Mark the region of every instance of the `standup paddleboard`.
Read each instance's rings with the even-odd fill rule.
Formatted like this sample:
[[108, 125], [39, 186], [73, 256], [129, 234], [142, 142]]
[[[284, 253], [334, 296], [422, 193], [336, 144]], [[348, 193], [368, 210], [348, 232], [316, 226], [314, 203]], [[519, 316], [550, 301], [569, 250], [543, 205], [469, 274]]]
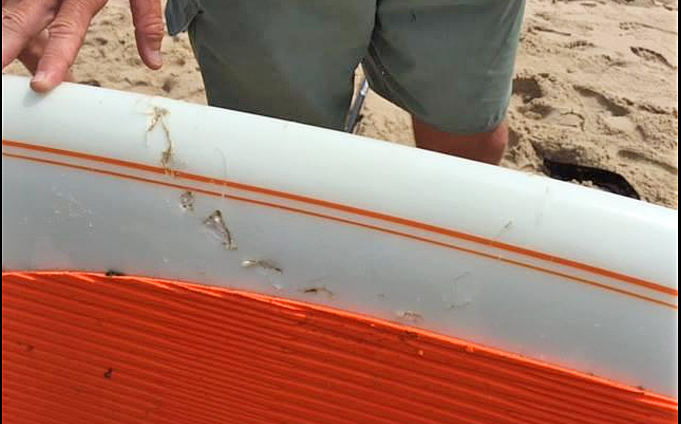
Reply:
[[678, 338], [677, 211], [554, 180], [325, 129], [160, 98], [65, 83], [45, 97], [31, 92], [26, 78], [2, 76], [2, 112], [3, 418], [9, 422], [394, 423], [673, 423], [678, 417]]

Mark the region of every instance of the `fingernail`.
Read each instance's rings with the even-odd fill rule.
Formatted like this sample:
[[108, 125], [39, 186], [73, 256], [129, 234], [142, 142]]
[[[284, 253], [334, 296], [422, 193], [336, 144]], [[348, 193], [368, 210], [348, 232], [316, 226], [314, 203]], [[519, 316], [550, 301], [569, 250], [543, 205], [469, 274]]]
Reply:
[[159, 68], [163, 65], [163, 61], [162, 57], [161, 52], [157, 50], [153, 50], [150, 54], [149, 58], [152, 65]]
[[45, 80], [47, 76], [46, 72], [42, 71], [37, 71], [33, 78], [35, 82], [36, 81], [40, 81]]
[[47, 73], [43, 71], [38, 71], [33, 77], [31, 81], [32, 84], [31, 84], [33, 88], [39, 90], [44, 89], [44, 85], [46, 84], [47, 80]]

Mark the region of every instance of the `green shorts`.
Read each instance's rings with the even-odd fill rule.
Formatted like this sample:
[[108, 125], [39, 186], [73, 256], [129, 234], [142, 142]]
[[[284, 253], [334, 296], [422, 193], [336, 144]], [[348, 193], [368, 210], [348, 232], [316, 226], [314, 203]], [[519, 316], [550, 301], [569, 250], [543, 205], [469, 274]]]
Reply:
[[374, 90], [423, 121], [443, 131], [462, 134], [488, 131], [498, 126], [505, 117], [509, 103], [515, 58], [526, 0], [168, 0], [166, 15], [170, 35], [188, 30], [194, 51], [202, 71], [209, 103], [215, 106], [281, 118], [334, 129], [342, 129], [353, 92], [354, 71], [360, 62]]

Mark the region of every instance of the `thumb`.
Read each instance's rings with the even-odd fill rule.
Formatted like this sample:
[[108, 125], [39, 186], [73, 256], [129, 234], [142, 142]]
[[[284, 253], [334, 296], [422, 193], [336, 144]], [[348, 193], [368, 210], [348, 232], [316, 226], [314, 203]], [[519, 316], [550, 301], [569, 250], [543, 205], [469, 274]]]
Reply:
[[160, 0], [130, 0], [131, 9], [135, 28], [135, 34], [138, 51], [141, 58], [146, 65], [152, 69], [158, 69], [162, 66], [161, 47], [162, 42], [165, 32], [165, 28], [162, 17], [162, 10]]

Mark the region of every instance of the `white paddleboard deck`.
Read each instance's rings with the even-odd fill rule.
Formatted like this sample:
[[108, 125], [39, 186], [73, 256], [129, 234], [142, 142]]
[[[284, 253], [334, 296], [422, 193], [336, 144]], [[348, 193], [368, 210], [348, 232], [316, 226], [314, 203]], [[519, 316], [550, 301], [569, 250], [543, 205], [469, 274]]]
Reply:
[[31, 92], [25, 78], [3, 76], [2, 259], [3, 270], [114, 270], [118, 272], [229, 287], [315, 303], [415, 326], [675, 397], [678, 393], [678, 228], [676, 211], [549, 179], [323, 129], [160, 98], [66, 84], [44, 97]]

